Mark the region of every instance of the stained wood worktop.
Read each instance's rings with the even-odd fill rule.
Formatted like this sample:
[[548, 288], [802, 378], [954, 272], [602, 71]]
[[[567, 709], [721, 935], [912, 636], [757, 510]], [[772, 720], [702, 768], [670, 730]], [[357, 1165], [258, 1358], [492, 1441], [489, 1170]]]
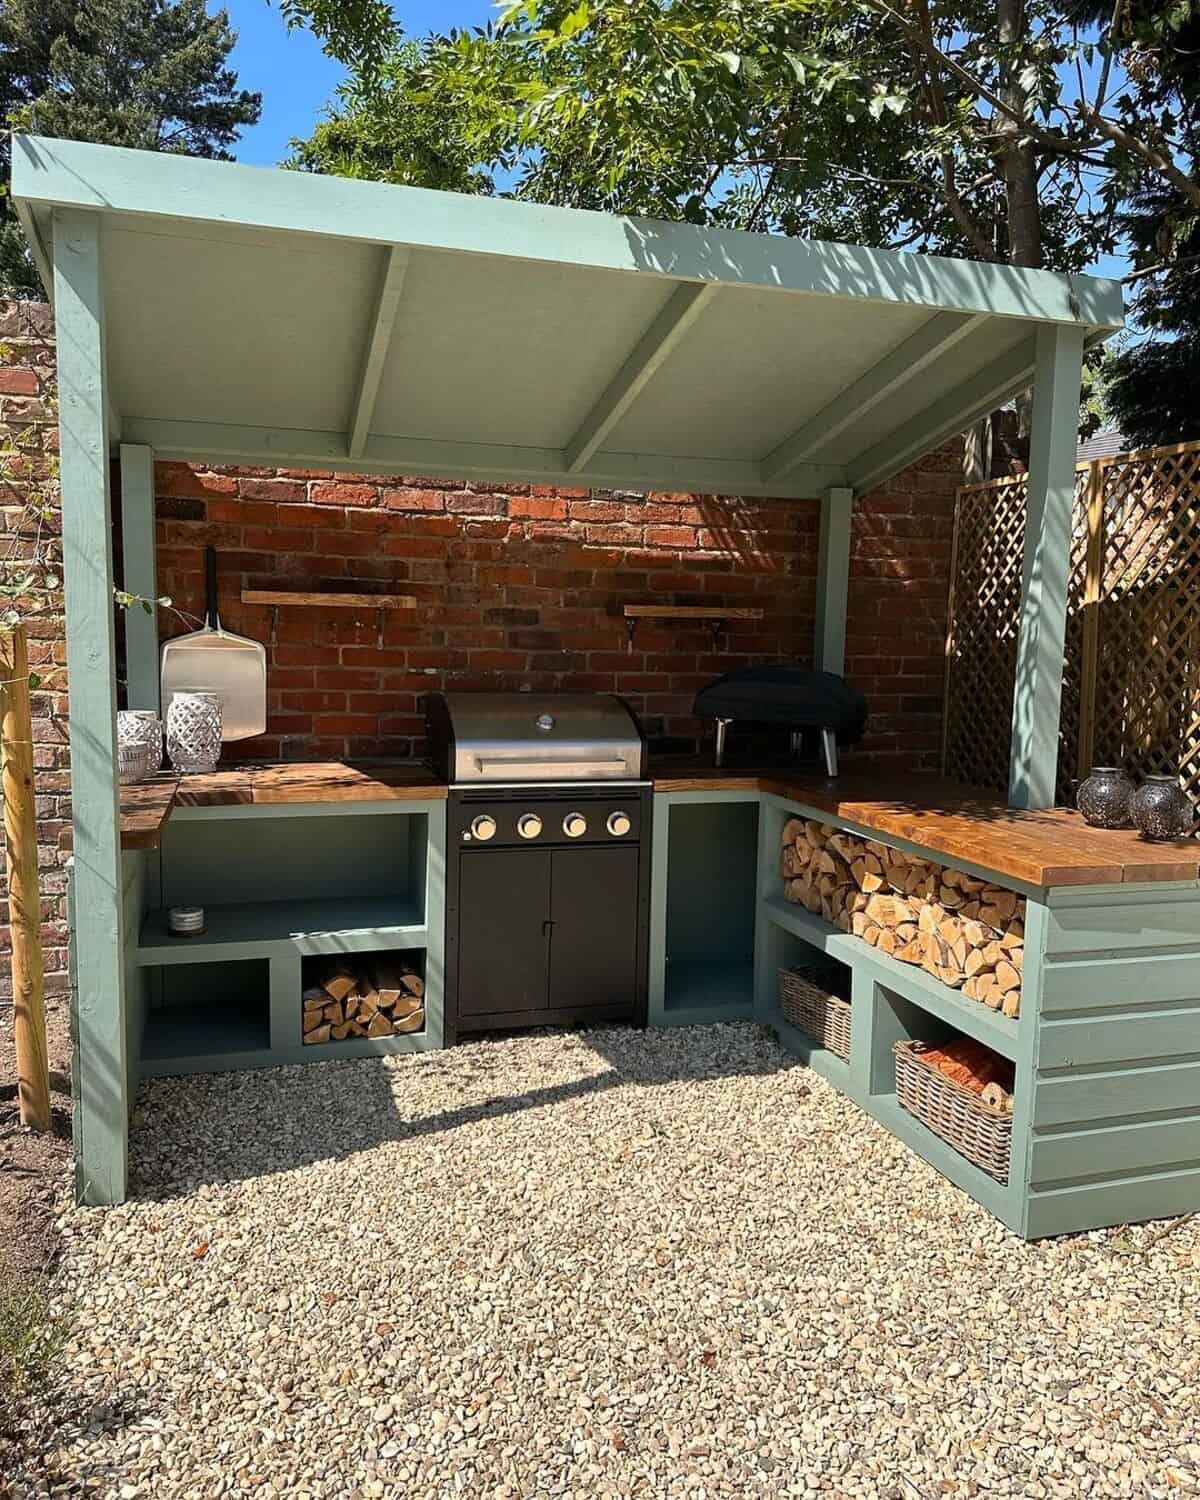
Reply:
[[755, 790], [774, 793], [836, 820], [857, 824], [880, 835], [906, 839], [947, 857], [973, 863], [1000, 877], [1043, 887], [1200, 879], [1200, 841], [1193, 837], [1162, 843], [1144, 841], [1135, 831], [1094, 830], [1073, 810], [1026, 811], [1009, 808], [1001, 797], [936, 777], [855, 768], [832, 780], [821, 774], [775, 769], [756, 770], [700, 768], [664, 765], [653, 774], [656, 792], [699, 790]]
[[227, 806], [247, 804], [422, 800], [445, 798], [448, 789], [427, 768], [411, 762], [371, 763], [332, 762], [247, 765], [183, 777], [167, 774], [121, 788], [121, 847], [127, 849], [157, 848], [162, 829], [176, 806]]
[[[826, 817], [918, 844], [950, 862], [960, 859], [1007, 879], [1043, 887], [1200, 879], [1200, 841], [1194, 838], [1151, 844], [1133, 832], [1093, 830], [1072, 810], [1022, 811], [1009, 808], [1002, 798], [941, 778], [865, 768], [850, 769], [834, 780], [817, 773], [778, 769], [712, 768], [693, 762], [663, 762], [650, 768], [655, 791], [738, 790], [770, 792], [792, 800]], [[357, 801], [404, 801], [446, 797], [448, 789], [423, 765], [405, 761], [373, 763], [332, 762], [247, 765], [220, 770], [210, 775], [163, 776], [121, 789], [121, 840], [123, 849], [155, 848], [174, 807]]]

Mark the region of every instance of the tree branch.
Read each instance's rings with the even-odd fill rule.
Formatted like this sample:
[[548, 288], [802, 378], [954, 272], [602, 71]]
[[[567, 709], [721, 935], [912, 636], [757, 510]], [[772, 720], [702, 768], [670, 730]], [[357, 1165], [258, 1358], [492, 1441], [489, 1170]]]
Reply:
[[1193, 181], [1165, 155], [1147, 143], [1134, 136], [1118, 124], [1097, 113], [1092, 113], [1089, 118], [1095, 130], [1107, 139], [1138, 157], [1179, 191], [1194, 206], [1200, 209], [1200, 184]]

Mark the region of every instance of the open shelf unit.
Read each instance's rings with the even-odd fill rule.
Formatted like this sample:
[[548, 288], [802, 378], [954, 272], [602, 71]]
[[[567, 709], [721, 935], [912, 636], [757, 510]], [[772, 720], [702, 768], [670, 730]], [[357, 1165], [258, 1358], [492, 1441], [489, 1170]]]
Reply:
[[655, 796], [654, 865], [667, 875], [653, 884], [648, 1016], [650, 1025], [684, 1025], [748, 1019], [754, 1015], [755, 883], [758, 843], [758, 795], [731, 793], [716, 800], [710, 793], [679, 792]]
[[[141, 1076], [210, 1071], [429, 1050], [442, 1046], [445, 802], [434, 800], [187, 808], [166, 827], [161, 844], [144, 862], [128, 963], [139, 990], [141, 1029], [130, 1041], [139, 1053]], [[302, 1000], [305, 964], [318, 956], [411, 954], [425, 977], [425, 1025], [417, 1032], [307, 1044], [302, 1043]], [[168, 930], [168, 909], [174, 905], [203, 905], [207, 930], [193, 937], [173, 937]]]
[[[943, 1141], [897, 1103], [893, 1044], [900, 1039], [940, 1042], [959, 1034], [973, 1037], [1015, 1063], [1017, 1110], [1027, 1110], [1034, 1084], [1027, 1018], [1009, 1019], [964, 996], [910, 964], [903, 963], [783, 898], [778, 865], [780, 837], [785, 820], [799, 811], [774, 797], [763, 797], [761, 810], [756, 959], [756, 1017], [773, 1028], [779, 1041], [946, 1176], [1012, 1228], [1021, 1229], [1025, 1192], [1016, 1169], [1002, 1186]], [[851, 1054], [847, 1063], [819, 1046], [782, 1016], [778, 1002], [778, 972], [815, 951], [835, 957], [850, 968], [852, 981]]]

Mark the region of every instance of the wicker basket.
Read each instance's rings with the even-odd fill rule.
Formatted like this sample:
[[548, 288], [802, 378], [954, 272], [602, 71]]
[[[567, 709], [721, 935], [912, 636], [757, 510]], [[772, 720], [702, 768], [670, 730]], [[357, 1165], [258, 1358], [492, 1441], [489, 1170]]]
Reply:
[[851, 1008], [849, 1001], [835, 992], [844, 985], [840, 966], [814, 963], [780, 970], [778, 976], [780, 1010], [786, 1020], [843, 1061], [848, 1061], [850, 1056]]
[[1008, 1182], [1011, 1153], [1012, 1116], [984, 1103], [979, 1094], [954, 1082], [921, 1058], [927, 1044], [913, 1041], [899, 1041], [894, 1044], [897, 1099], [901, 1106], [959, 1153], [1001, 1184]]

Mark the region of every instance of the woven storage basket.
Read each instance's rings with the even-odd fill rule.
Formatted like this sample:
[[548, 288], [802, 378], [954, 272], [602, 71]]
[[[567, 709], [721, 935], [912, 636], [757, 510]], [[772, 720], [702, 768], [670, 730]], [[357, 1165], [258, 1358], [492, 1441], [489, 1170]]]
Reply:
[[780, 1010], [786, 1020], [844, 1061], [850, 1060], [851, 1004], [835, 992], [844, 983], [841, 969], [830, 964], [813, 963], [780, 970], [778, 976]]
[[894, 1044], [896, 1070], [897, 1098], [900, 1105], [959, 1153], [1001, 1184], [1008, 1182], [1011, 1153], [1012, 1116], [985, 1104], [979, 1094], [954, 1082], [921, 1058], [927, 1044], [911, 1041], [899, 1041]]

